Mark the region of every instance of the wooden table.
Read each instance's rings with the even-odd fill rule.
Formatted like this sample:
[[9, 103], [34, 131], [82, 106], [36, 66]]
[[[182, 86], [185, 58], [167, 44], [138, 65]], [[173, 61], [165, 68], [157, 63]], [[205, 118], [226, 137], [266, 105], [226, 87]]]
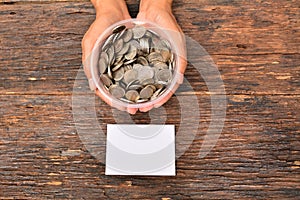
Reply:
[[[75, 125], [72, 112], [72, 97], [73, 85], [81, 63], [81, 40], [85, 32], [94, 19], [95, 12], [90, 2], [82, 0], [57, 0], [49, 1], [1, 0], [0, 5], [0, 80], [0, 199], [177, 199], [299, 199], [300, 193], [300, 26], [300, 2], [296, 0], [256, 0], [250, 1], [240, 0], [175, 0], [173, 7], [177, 19], [185, 34], [201, 44], [211, 56], [218, 67], [226, 89], [227, 113], [223, 130], [215, 146], [206, 157], [200, 159], [198, 155], [211, 119], [210, 93], [203, 79], [193, 66], [189, 65], [186, 74], [186, 82], [190, 83], [193, 90], [188, 89], [183, 85], [164, 107], [166, 123], [176, 124], [177, 130], [181, 123], [177, 97], [187, 97], [196, 95], [200, 110], [199, 126], [196, 136], [192, 143], [176, 163], [177, 173], [176, 177], [104, 176], [105, 165], [91, 155], [81, 140]], [[105, 124], [115, 122], [112, 110], [96, 98], [96, 114], [101, 126], [105, 131]], [[139, 113], [131, 118], [137, 123], [149, 123], [149, 115]], [[138, 1], [128, 0], [128, 6], [132, 16], [136, 16], [138, 9]], [[86, 85], [87, 81], [82, 78], [81, 83]]]

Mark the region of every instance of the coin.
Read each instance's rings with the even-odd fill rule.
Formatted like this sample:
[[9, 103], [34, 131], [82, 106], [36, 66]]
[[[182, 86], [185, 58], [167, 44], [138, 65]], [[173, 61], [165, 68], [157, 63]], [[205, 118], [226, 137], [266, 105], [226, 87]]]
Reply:
[[140, 44], [142, 52], [145, 53], [149, 53], [150, 46], [149, 45], [149, 38], [141, 38], [140, 40]]
[[117, 53], [121, 51], [123, 47], [124, 44], [123, 39], [118, 39], [120, 40], [117, 40], [114, 44], [115, 53]]
[[140, 55], [137, 59], [137, 63], [144, 65], [149, 65], [149, 64], [146, 58], [141, 56]]
[[121, 67], [122, 67], [124, 63], [121, 59], [121, 61], [115, 65], [112, 69], [113, 72], [117, 70]]
[[138, 76], [138, 72], [134, 69], [129, 69], [131, 70], [126, 71], [124, 75], [124, 82], [128, 84], [129, 83], [132, 81], [136, 80]]
[[169, 61], [171, 57], [171, 52], [170, 51], [166, 49], [162, 49], [160, 52], [160, 54], [162, 57], [162, 61], [165, 62]]
[[164, 87], [163, 87], [159, 89], [154, 92], [150, 99], [150, 100], [154, 100], [155, 99], [162, 94], [162, 93], [164, 89]]
[[161, 69], [163, 70], [159, 70], [156, 74], [156, 78], [160, 81], [167, 82], [171, 79], [172, 75], [172, 72], [168, 69]]
[[113, 34], [109, 36], [104, 43], [102, 47], [102, 51], [106, 50], [111, 44], [115, 35]]
[[128, 42], [132, 39], [133, 35], [133, 34], [131, 29], [127, 29], [124, 34], [123, 37], [124, 42]]
[[148, 61], [151, 62], [157, 61], [164, 62], [163, 58], [161, 54], [157, 52], [154, 52], [150, 53], [147, 57]]
[[144, 66], [140, 67], [137, 71], [138, 72], [137, 79], [141, 82], [146, 79], [148, 79], [153, 78], [154, 74], [154, 70], [149, 66]]
[[125, 94], [125, 90], [121, 87], [117, 85], [111, 85], [109, 88], [109, 92], [116, 98], [120, 98], [124, 96]]
[[123, 79], [124, 75], [124, 68], [121, 68], [119, 69], [113, 73], [113, 78], [115, 81], [119, 81]]
[[125, 96], [128, 100], [132, 101], [136, 101], [140, 98], [139, 93], [135, 90], [130, 90], [126, 92]]
[[124, 61], [124, 65], [128, 65], [134, 62], [135, 62], [136, 59], [132, 59], [130, 60], [129, 60], [125, 62]]
[[98, 65], [99, 67], [100, 74], [106, 73], [105, 72], [107, 68], [107, 63], [104, 58], [100, 58]]
[[141, 83], [143, 86], [151, 84], [154, 84], [155, 82], [153, 78], [148, 78], [150, 79], [144, 79]]
[[132, 29], [133, 33], [133, 37], [134, 39], [138, 39], [142, 37], [143, 37], [146, 32], [146, 29], [142, 26], [136, 26]]
[[112, 33], [116, 33], [120, 32], [126, 28], [126, 26], [124, 25], [119, 25], [121, 26], [117, 26], [117, 27], [113, 29]]
[[139, 64], [134, 64], [133, 67], [133, 69], [138, 70], [139, 70], [144, 67], [143, 65]]
[[153, 94], [153, 90], [154, 92], [153, 88], [149, 87], [151, 86], [147, 86], [140, 91], [140, 96], [142, 99], [146, 99], [150, 98]]
[[168, 66], [165, 62], [155, 61], [151, 64], [153, 64], [153, 67], [160, 69], [158, 70], [164, 69], [168, 69]]
[[122, 48], [118, 53], [118, 55], [122, 55], [123, 58], [123, 55], [127, 53], [129, 49], [130, 45], [128, 43], [124, 43]]
[[129, 47], [129, 49], [126, 55], [125, 54], [125, 59], [129, 60], [133, 60], [135, 57], [137, 53], [137, 48], [135, 46], [131, 45], [130, 45], [127, 43]]
[[109, 87], [112, 83], [111, 79], [106, 75], [105, 74], [101, 74], [100, 77], [100, 79], [105, 86]]
[[143, 88], [143, 86], [139, 84], [133, 84], [129, 86], [128, 89], [131, 90], [138, 90], [142, 88]]
[[101, 52], [100, 57], [100, 59], [104, 59], [107, 64], [109, 59], [107, 53], [105, 52]]
[[115, 51], [114, 50], [114, 46], [112, 46], [108, 48], [106, 52], [108, 56], [108, 64], [112, 64], [113, 63], [115, 58], [114, 55]]

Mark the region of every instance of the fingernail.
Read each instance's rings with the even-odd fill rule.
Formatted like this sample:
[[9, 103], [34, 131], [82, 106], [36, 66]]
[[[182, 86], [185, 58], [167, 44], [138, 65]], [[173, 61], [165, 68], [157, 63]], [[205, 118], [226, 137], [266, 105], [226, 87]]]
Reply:
[[134, 115], [137, 111], [139, 109], [133, 108], [128, 108], [127, 111], [129, 114]]
[[96, 87], [92, 78], [90, 78], [89, 81], [89, 86], [91, 90], [92, 91], [93, 91], [97, 88]]

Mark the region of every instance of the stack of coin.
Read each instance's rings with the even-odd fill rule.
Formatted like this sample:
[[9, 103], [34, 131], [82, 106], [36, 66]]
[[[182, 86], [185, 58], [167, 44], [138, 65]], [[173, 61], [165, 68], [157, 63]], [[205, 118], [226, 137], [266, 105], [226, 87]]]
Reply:
[[171, 46], [168, 40], [161, 38], [157, 33], [142, 26], [136, 24], [132, 29], [122, 25], [115, 28], [102, 45], [98, 64], [100, 80], [109, 93], [116, 98], [128, 103], [141, 103], [153, 100], [160, 96], [164, 91], [165, 93], [167, 87], [172, 81], [175, 63], [174, 55], [171, 50]]

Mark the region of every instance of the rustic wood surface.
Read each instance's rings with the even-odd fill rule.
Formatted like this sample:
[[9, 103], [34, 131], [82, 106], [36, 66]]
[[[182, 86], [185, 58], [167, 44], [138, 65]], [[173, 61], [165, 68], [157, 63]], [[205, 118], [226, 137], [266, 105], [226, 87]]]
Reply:
[[[190, 64], [186, 72], [186, 82], [190, 83], [193, 90], [183, 85], [165, 106], [167, 123], [174, 123], [178, 129], [181, 121], [177, 96], [189, 98], [196, 95], [200, 110], [200, 125], [194, 142], [177, 161], [177, 177], [158, 177], [104, 176], [105, 165], [90, 154], [81, 141], [75, 126], [72, 111], [72, 95], [74, 82], [81, 64], [81, 39], [93, 20], [95, 13], [89, 1], [77, 0], [50, 1], [0, 0], [0, 189], [0, 199], [173, 199], [299, 199], [300, 193], [300, 27], [300, 2], [296, 0], [175, 0], [173, 6], [176, 17], [185, 34], [202, 45], [207, 51], [217, 65], [224, 82], [227, 96], [227, 114], [223, 131], [215, 147], [204, 159], [198, 157], [203, 138], [211, 120], [210, 94], [202, 78]], [[114, 123], [112, 112], [104, 103], [96, 98], [97, 116], [103, 130], [106, 123]], [[138, 1], [127, 0], [128, 6], [133, 18], [138, 13]], [[136, 122], [149, 122], [149, 115], [139, 113], [131, 119]], [[87, 86], [87, 81], [83, 78], [80, 83]]]

